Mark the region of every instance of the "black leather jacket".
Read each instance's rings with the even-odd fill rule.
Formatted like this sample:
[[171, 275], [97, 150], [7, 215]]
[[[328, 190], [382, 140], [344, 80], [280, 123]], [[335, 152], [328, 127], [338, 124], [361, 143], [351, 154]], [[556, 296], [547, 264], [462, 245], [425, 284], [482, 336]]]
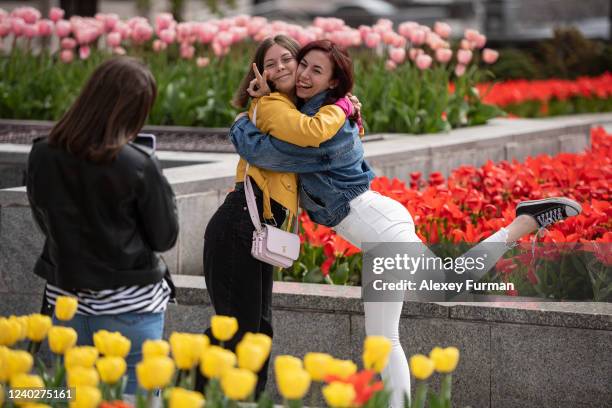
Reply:
[[115, 160], [109, 163], [99, 164], [80, 159], [60, 148], [49, 146], [45, 137], [35, 141], [28, 159], [27, 191], [33, 215], [46, 238], [42, 253], [36, 263], [34, 272], [52, 284], [67, 289], [81, 289], [100, 290], [129, 285], [144, 285], [158, 282], [166, 276], [170, 282], [168, 268], [157, 253], [174, 247], [178, 233], [178, 218], [174, 194], [152, 150], [131, 143], [123, 147]]

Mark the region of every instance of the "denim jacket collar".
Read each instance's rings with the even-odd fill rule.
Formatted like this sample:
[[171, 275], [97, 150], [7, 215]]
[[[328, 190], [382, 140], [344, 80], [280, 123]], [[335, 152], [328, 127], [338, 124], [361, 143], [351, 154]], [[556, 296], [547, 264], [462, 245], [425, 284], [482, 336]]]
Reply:
[[300, 110], [303, 113], [310, 116], [316, 114], [323, 104], [329, 92], [325, 90], [314, 96], [303, 105]]

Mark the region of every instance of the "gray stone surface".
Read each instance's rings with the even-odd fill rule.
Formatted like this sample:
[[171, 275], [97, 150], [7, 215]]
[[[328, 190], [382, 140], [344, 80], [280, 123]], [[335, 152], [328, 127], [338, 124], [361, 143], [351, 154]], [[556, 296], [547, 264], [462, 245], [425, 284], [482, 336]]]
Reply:
[[0, 293], [0, 316], [23, 315], [34, 313], [38, 313], [41, 311], [42, 303], [42, 293]]
[[499, 324], [491, 326], [491, 408], [513, 408], [537, 406], [574, 408], [610, 406], [612, 399], [612, 389], [609, 384], [612, 377], [612, 331], [574, 329], [528, 325]]
[[164, 337], [167, 339], [172, 332], [182, 332], [203, 333], [205, 329], [209, 326], [210, 318], [214, 313], [212, 306], [207, 307], [203, 306], [196, 307], [187, 305], [181, 305], [169, 304], [167, 309], [165, 318]]
[[206, 226], [208, 222], [219, 206], [219, 194], [217, 190], [213, 190], [205, 193], [180, 196], [177, 199], [177, 203], [179, 212], [180, 228], [180, 245], [178, 248], [178, 261], [179, 265], [178, 269], [181, 274], [194, 275], [203, 275], [203, 269], [202, 259], [203, 249], [203, 239]]

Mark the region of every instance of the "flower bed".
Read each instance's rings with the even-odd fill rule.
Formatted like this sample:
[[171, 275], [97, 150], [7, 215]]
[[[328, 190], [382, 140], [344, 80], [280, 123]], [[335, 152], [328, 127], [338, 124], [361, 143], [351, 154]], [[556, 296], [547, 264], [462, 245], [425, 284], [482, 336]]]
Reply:
[[[77, 298], [58, 297], [55, 312], [57, 323], [53, 326], [51, 316], [40, 315], [0, 317], [0, 406], [94, 408], [133, 407], [123, 401], [126, 382], [126, 357], [132, 348], [130, 340], [118, 332], [98, 331], [93, 335], [94, 346], [77, 346], [78, 334], [69, 324], [77, 309]], [[204, 334], [173, 332], [168, 340], [146, 340], [142, 346], [142, 361], [136, 365], [137, 382], [136, 407], [151, 408], [156, 390], [160, 390], [164, 407], [175, 408], [238, 408], [238, 401], [253, 402], [258, 373], [270, 355], [273, 340], [265, 334], [246, 333], [233, 352], [223, 346], [237, 334], [238, 324], [236, 318], [218, 315], [211, 318], [211, 327], [216, 345]], [[288, 355], [275, 356], [274, 365], [276, 384], [286, 407], [301, 408], [303, 399], [310, 393], [321, 392], [328, 405], [335, 408], [363, 407], [387, 408], [391, 392], [376, 377], [387, 365], [391, 348], [391, 341], [381, 336], [368, 336], [364, 342], [362, 371], [353, 361], [337, 359], [326, 353], [307, 353], [303, 359]], [[443, 408], [451, 405], [452, 374], [459, 361], [459, 349], [434, 347], [429, 356], [418, 354], [409, 358], [412, 375], [419, 381], [412, 401], [413, 407], [422, 407], [427, 399], [431, 408]], [[34, 369], [34, 359], [42, 342], [47, 342], [56, 359], [51, 371], [38, 359]], [[435, 371], [442, 374], [440, 392], [428, 391], [427, 381]], [[265, 390], [259, 397], [256, 407], [271, 408], [274, 404]], [[197, 370], [208, 380], [205, 390], [197, 389], [195, 378]]]
[[[474, 30], [466, 30], [463, 38], [452, 47], [450, 41], [450, 27], [445, 23], [436, 23], [433, 28], [406, 21], [395, 28], [390, 20], [382, 20], [373, 26], [349, 27], [341, 20], [333, 18], [316, 18], [310, 26], [302, 27], [278, 21], [270, 22], [260, 17], [241, 16], [219, 20], [177, 23], [170, 14], [159, 14], [153, 23], [139, 16], [122, 22], [116, 14], [100, 14], [93, 18], [72, 17], [69, 21], [63, 19], [63, 11], [53, 8], [48, 19], [43, 19], [37, 10], [23, 6], [8, 13], [0, 9], [0, 39], [11, 44], [11, 53], [0, 59], [0, 118], [56, 120], [67, 108], [88, 76], [99, 62], [113, 54], [127, 54], [143, 58], [155, 74], [159, 87], [158, 100], [150, 116], [150, 124], [218, 127], [230, 125], [237, 112], [229, 106], [230, 99], [246, 69], [255, 44], [266, 37], [281, 33], [290, 35], [303, 45], [315, 39], [329, 38], [341, 46], [349, 49], [355, 61], [356, 92], [364, 103], [363, 113], [367, 131], [372, 132], [431, 133], [468, 125], [481, 124], [502, 113], [499, 109], [481, 102], [480, 97], [472, 91], [474, 83], [487, 73], [481, 66], [495, 62], [498, 56], [496, 51], [484, 48], [487, 37]], [[449, 95], [448, 82], [460, 78], [457, 92]]]
[[[554, 225], [543, 238], [543, 243], [589, 243], [580, 250], [598, 255], [605, 266], [611, 263], [602, 250], [609, 249], [612, 242], [612, 206], [610, 202], [610, 185], [612, 178], [612, 136], [599, 127], [592, 131], [592, 149], [580, 154], [560, 154], [554, 157], [543, 155], [520, 162], [488, 163], [481, 167], [463, 166], [457, 169], [446, 179], [439, 173], [432, 173], [428, 181], [423, 180], [418, 173], [412, 173], [410, 186], [398, 180], [379, 177], [372, 182], [372, 189], [401, 202], [412, 214], [420, 237], [429, 244], [457, 244], [478, 242], [512, 221], [516, 204], [521, 200], [538, 199], [553, 196], [566, 196], [581, 202], [583, 213]], [[306, 214], [301, 214], [302, 254], [292, 268], [283, 271], [275, 277], [283, 280], [356, 285], [360, 284], [361, 255], [357, 249], [335, 234], [331, 229], [311, 223]], [[502, 260], [497, 269], [504, 272], [491, 277], [516, 283], [519, 291], [508, 294], [531, 295], [574, 299], [596, 299], [609, 297], [610, 281], [602, 288], [596, 287], [587, 270], [584, 276], [560, 276], [555, 284], [547, 289], [542, 283], [553, 278], [542, 275], [546, 268], [536, 270], [521, 267], [507, 265], [508, 261]], [[521, 242], [527, 245], [532, 237], [526, 237]], [[551, 260], [560, 263], [558, 257]]]

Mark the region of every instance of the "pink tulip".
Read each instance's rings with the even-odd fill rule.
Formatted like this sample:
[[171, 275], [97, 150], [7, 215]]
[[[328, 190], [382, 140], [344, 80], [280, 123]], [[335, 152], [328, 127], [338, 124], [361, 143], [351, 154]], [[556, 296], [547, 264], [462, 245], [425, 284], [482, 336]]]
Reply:
[[91, 50], [89, 46], [85, 45], [79, 47], [79, 56], [81, 60], [85, 60], [88, 59], [91, 53]]
[[63, 63], [70, 63], [72, 62], [74, 58], [74, 54], [72, 50], [68, 49], [63, 49], [60, 54], [60, 58]]
[[157, 39], [153, 41], [152, 47], [155, 52], [158, 53], [167, 48], [167, 43], [164, 42], [164, 41]]
[[248, 25], [250, 18], [248, 15], [239, 15], [234, 18], [234, 22], [236, 26], [242, 27], [246, 27]]
[[179, 23], [176, 27], [176, 31], [177, 41], [181, 43], [191, 43], [192, 41], [191, 36], [192, 38], [192, 24], [190, 23], [182, 22], [184, 23]]
[[265, 27], [267, 23], [267, 19], [263, 18], [265, 17], [261, 17], [255, 16], [257, 17], [252, 17], [247, 26], [249, 36], [253, 36], [257, 34], [261, 29]]
[[384, 19], [379, 19], [376, 23], [377, 26], [380, 26], [388, 28], [388, 29], [392, 29], [393, 26], [393, 22], [391, 20], [383, 18]]
[[38, 36], [38, 26], [34, 24], [25, 24], [25, 25], [23, 29], [23, 34], [26, 38], [30, 39]]
[[368, 33], [365, 39], [365, 43], [368, 48], [376, 48], [379, 44], [381, 40], [381, 38], [379, 34], [374, 32]]
[[460, 64], [465, 65], [469, 64], [472, 58], [472, 51], [468, 50], [461, 49], [457, 51], [457, 60]]
[[464, 33], [464, 37], [469, 41], [473, 41], [475, 42], [477, 38], [480, 34], [477, 30], [471, 29], [466, 29]]
[[297, 40], [299, 44], [303, 47], [304, 46], [310, 42], [314, 41], [316, 39], [316, 35], [310, 31], [309, 31], [304, 30], [299, 33], [298, 32]]
[[233, 35], [230, 33], [226, 31], [217, 34], [215, 39], [223, 48], [227, 47], [231, 45], [233, 40]]
[[451, 60], [452, 56], [452, 50], [451, 50], [447, 48], [440, 48], [436, 50], [435, 56], [437, 61], [441, 63], [447, 63]]
[[360, 33], [362, 39], [365, 40], [366, 37], [368, 33], [370, 33], [372, 30], [371, 26], [361, 25], [358, 28], [359, 33]]
[[203, 68], [210, 64], [210, 59], [206, 57], [198, 57], [196, 60], [196, 65], [201, 68]]
[[119, 32], [112, 32], [107, 35], [106, 40], [106, 41], [110, 48], [114, 48], [119, 46], [120, 45], [122, 40], [121, 35]]
[[215, 40], [212, 44], [213, 52], [215, 56], [220, 57], [222, 56], [224, 51], [222, 46], [216, 41]]
[[10, 34], [11, 30], [11, 25], [9, 21], [0, 21], [0, 38], [2, 38]]
[[119, 16], [116, 14], [108, 14], [105, 16], [104, 23], [104, 27], [106, 32], [110, 32], [114, 30], [116, 26], [119, 21]]
[[390, 59], [385, 62], [385, 69], [388, 71], [393, 71], [397, 68], [397, 64], [391, 60]]
[[52, 7], [49, 12], [49, 18], [54, 22], [56, 22], [60, 20], [64, 17], [65, 12], [63, 9], [56, 7]]
[[37, 22], [41, 17], [41, 13], [36, 9], [32, 7], [21, 7], [20, 10], [16, 10], [16, 14], [20, 17], [28, 24], [33, 24]]
[[71, 24], [66, 20], [60, 20], [56, 22], [56, 24], [55, 28], [57, 36], [61, 38], [65, 37], [69, 35], [72, 29]]
[[392, 31], [386, 31], [382, 33], [382, 36], [383, 42], [387, 45], [394, 43], [395, 39], [395, 33]]
[[53, 24], [51, 20], [45, 19], [43, 19], [38, 21], [37, 26], [38, 32], [40, 36], [45, 37], [51, 36], [53, 32]]
[[153, 35], [153, 29], [148, 23], [144, 24], [140, 23], [135, 25], [133, 29], [131, 37], [133, 41], [137, 44], [141, 44], [151, 39]]
[[166, 29], [170, 27], [174, 21], [172, 14], [168, 13], [161, 13], [156, 16], [155, 21], [156, 29], [159, 31]]
[[465, 39], [462, 39], [460, 42], [460, 48], [466, 50], [471, 50], [473, 47], [471, 42]]
[[117, 55], [126, 55], [126, 50], [122, 47], [117, 47], [113, 49], [113, 53]]
[[436, 22], [434, 25], [434, 32], [444, 39], [449, 38], [451, 32], [451, 28], [449, 24], [442, 22]]
[[25, 29], [26, 24], [24, 20], [20, 17], [12, 17], [11, 20], [11, 25], [13, 34], [17, 37], [18, 37], [22, 35]]
[[174, 29], [163, 29], [159, 34], [160, 39], [165, 43], [167, 44], [171, 44], [175, 41], [176, 37], [176, 33]]
[[398, 65], [403, 63], [406, 57], [406, 50], [403, 48], [391, 48], [389, 52], [389, 56], [392, 61]]
[[486, 42], [487, 39], [485, 35], [479, 34], [474, 42], [475, 43], [475, 47], [479, 49], [483, 48], [485, 46]]
[[0, 9], [0, 22], [1, 22], [7, 18], [8, 18], [9, 14], [7, 11], [1, 8]]
[[458, 64], [455, 68], [454, 72], [457, 77], [460, 77], [465, 74], [466, 68], [466, 66], [461, 64]]
[[411, 37], [411, 33], [417, 28], [419, 27], [419, 24], [415, 22], [409, 21], [408, 22], [404, 22], [399, 25], [398, 30], [399, 34], [405, 38], [408, 39]]
[[61, 39], [60, 45], [62, 49], [74, 49], [77, 45], [77, 43], [75, 39], [68, 37]]
[[496, 62], [499, 56], [499, 52], [496, 51], [488, 48], [485, 48], [482, 53], [482, 58], [484, 62], [488, 64], [492, 64]]
[[429, 55], [425, 54], [422, 54], [416, 57], [416, 64], [419, 69], [422, 70], [428, 69], [431, 65], [432, 63], [432, 59]]
[[[241, 41], [247, 37], [247, 29], [244, 27], [233, 26], [235, 27], [231, 27], [229, 31], [232, 35], [232, 43], [236, 43]], [[290, 37], [294, 38], [297, 36], [293, 33]]]
[[180, 54], [181, 58], [186, 59], [192, 59], [195, 53], [195, 48], [191, 45], [184, 43], [185, 44], [181, 44], [180, 50]]
[[131, 35], [131, 31], [130, 27], [124, 22], [120, 21], [116, 24], [114, 31], [120, 33], [122, 38], [122, 39], [126, 39], [130, 37]]
[[410, 60], [415, 61], [418, 56], [423, 54], [424, 52], [424, 50], [419, 48], [411, 48], [409, 51], [409, 56]]
[[424, 43], [426, 38], [426, 32], [419, 28], [412, 31], [410, 36], [410, 40], [413, 46], [418, 46]]

